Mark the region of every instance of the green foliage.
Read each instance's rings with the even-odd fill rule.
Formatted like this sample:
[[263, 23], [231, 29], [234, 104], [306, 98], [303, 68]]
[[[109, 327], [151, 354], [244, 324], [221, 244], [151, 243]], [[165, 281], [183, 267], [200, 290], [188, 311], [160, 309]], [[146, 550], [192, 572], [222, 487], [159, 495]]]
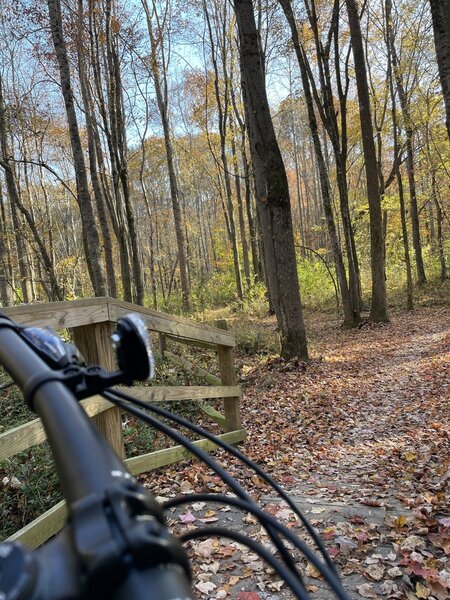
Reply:
[[208, 281], [197, 286], [192, 295], [192, 302], [194, 310], [202, 310], [219, 306], [225, 306], [236, 301], [236, 283], [233, 269], [231, 267], [224, 271], [219, 271], [213, 274]]
[[255, 326], [255, 323], [239, 319], [236, 325], [236, 344], [239, 351], [250, 356], [257, 354], [271, 354], [279, 352], [279, 347], [278, 336], [273, 327], [271, 332], [265, 329]]
[[242, 307], [243, 313], [250, 314], [255, 317], [259, 317], [263, 318], [267, 315], [269, 308], [266, 288], [264, 284], [260, 282], [256, 282], [246, 293]]
[[[32, 419], [32, 415], [30, 411], [23, 401], [22, 396], [15, 385], [4, 390], [0, 390], [0, 433]], [[4, 371], [0, 371], [0, 385], [8, 384], [11, 380], [10, 378]]]
[[58, 481], [48, 445], [45, 443], [30, 449], [0, 463], [0, 479], [4, 482], [0, 489], [0, 503], [2, 507], [0, 525], [0, 538], [7, 537], [50, 508], [62, 498], [59, 488]]
[[[323, 261], [319, 260], [313, 260], [303, 259], [299, 261], [298, 270], [299, 282], [302, 298], [302, 302], [304, 306], [318, 308], [331, 307], [336, 305], [335, 290], [331, 277]], [[331, 265], [330, 270], [335, 278], [334, 269]]]

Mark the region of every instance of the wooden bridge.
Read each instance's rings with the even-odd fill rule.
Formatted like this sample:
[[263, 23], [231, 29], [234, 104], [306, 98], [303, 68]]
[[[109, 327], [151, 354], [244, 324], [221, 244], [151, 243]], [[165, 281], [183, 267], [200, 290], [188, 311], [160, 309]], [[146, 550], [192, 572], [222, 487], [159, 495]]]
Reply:
[[[186, 369], [191, 369], [209, 384], [205, 386], [157, 386], [133, 388], [133, 394], [143, 402], [195, 401], [225, 432], [218, 436], [228, 443], [236, 443], [245, 439], [246, 435], [241, 426], [240, 411], [240, 389], [236, 384], [233, 350], [235, 343], [235, 337], [226, 330], [226, 322], [218, 322], [217, 327], [201, 324], [118, 300], [105, 297], [71, 301], [19, 306], [1, 309], [3, 313], [20, 323], [28, 325], [50, 327], [56, 330], [67, 329], [86, 360], [87, 364], [98, 364], [110, 370], [115, 370], [114, 355], [110, 339], [116, 320], [131, 312], [139, 314], [145, 321], [150, 332], [158, 332], [162, 356]], [[130, 472], [134, 475], [177, 462], [190, 457], [190, 453], [182, 446], [175, 446], [127, 459], [125, 454], [120, 410], [101, 397], [95, 396], [81, 402], [86, 413], [95, 420], [97, 426], [119, 456], [123, 457]], [[65, 503], [62, 501], [9, 538], [21, 541], [31, 547], [37, 547], [63, 527], [66, 515]], [[39, 418], [0, 434], [0, 461], [15, 455], [47, 439]], [[168, 341], [213, 349], [217, 352], [220, 378], [168, 350]], [[199, 447], [207, 451], [215, 449], [215, 444], [205, 438], [193, 442]], [[222, 414], [206, 401], [214, 399], [223, 399], [224, 410]]]

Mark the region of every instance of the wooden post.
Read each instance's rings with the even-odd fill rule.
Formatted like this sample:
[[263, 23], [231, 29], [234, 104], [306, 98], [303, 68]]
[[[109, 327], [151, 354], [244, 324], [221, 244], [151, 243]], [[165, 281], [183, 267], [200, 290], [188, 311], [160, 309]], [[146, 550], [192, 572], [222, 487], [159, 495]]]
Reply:
[[159, 333], [158, 337], [159, 339], [159, 346], [161, 358], [164, 358], [164, 354], [167, 349], [167, 340], [166, 336], [162, 333]]
[[[218, 345], [218, 355], [220, 375], [222, 385], [227, 386], [235, 386], [237, 381], [234, 363], [234, 352], [232, 347]], [[240, 402], [240, 396], [235, 397], [224, 398], [225, 428], [226, 432], [235, 431], [241, 429]], [[229, 328], [226, 320], [217, 320], [216, 327], [226, 330]]]
[[[110, 371], [116, 369], [114, 354], [111, 342], [111, 337], [114, 327], [114, 323], [108, 321], [89, 325], [80, 326], [72, 328], [73, 340], [85, 359], [87, 365], [99, 365]], [[121, 459], [125, 457], [120, 408], [116, 407], [111, 408], [93, 417], [96, 426], [112, 448]]]

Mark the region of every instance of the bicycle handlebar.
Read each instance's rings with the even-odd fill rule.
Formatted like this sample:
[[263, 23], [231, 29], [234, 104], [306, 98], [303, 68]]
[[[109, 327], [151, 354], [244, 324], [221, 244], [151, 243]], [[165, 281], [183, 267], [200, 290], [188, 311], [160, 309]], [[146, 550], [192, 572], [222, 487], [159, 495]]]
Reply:
[[68, 508], [68, 522], [60, 534], [40, 550], [34, 553], [17, 544], [0, 544], [0, 598], [7, 600], [47, 600], [105, 598], [120, 600], [157, 598], [161, 600], [190, 600], [190, 569], [188, 559], [178, 541], [168, 532], [160, 506], [144, 489], [139, 487], [126, 468], [104, 441], [78, 403], [77, 398], [58, 378], [55, 373], [23, 338], [18, 327], [11, 320], [0, 316], [0, 362], [22, 390], [26, 390], [33, 378], [39, 377], [39, 384], [33, 396], [33, 409], [40, 416], [45, 429]]

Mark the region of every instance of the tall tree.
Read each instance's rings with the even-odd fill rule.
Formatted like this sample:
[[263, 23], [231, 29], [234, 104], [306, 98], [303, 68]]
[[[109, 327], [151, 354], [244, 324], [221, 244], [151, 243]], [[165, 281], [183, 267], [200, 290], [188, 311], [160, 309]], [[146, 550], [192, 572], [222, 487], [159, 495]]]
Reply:
[[151, 52], [150, 59], [150, 67], [154, 82], [157, 102], [163, 129], [172, 206], [178, 250], [178, 262], [179, 266], [184, 309], [188, 311], [190, 303], [190, 288], [186, 250], [186, 243], [180, 199], [178, 180], [175, 164], [175, 159], [169, 113], [168, 63], [164, 46], [164, 24], [168, 16], [169, 4], [166, 5], [166, 13], [161, 21], [157, 9], [156, 2], [152, 0], [152, 10], [147, 0], [141, 0], [145, 12]]
[[[213, 27], [212, 18], [208, 9], [207, 2], [203, 0], [203, 9], [207, 25], [214, 78], [214, 88], [218, 119], [220, 143], [220, 158], [223, 169], [223, 175], [227, 213], [229, 236], [232, 247], [236, 281], [237, 295], [239, 300], [243, 301], [243, 288], [233, 202], [227, 143], [227, 135], [229, 136], [231, 110], [230, 79], [226, 62], [227, 56], [230, 52], [228, 41], [227, 27], [228, 21], [228, 8], [227, 3], [219, 2], [220, 7], [213, 16], [215, 22]], [[220, 88], [220, 78], [223, 82], [223, 92]], [[219, 36], [221, 37], [220, 42], [216, 43]], [[222, 68], [219, 73], [219, 62]]]
[[132, 202], [128, 172], [127, 141], [124, 110], [123, 89], [119, 59], [118, 39], [119, 21], [113, 13], [113, 0], [105, 0], [105, 14], [106, 50], [109, 79], [109, 107], [111, 115], [111, 128], [113, 149], [117, 171], [115, 175], [120, 182], [126, 221], [129, 233], [129, 239], [131, 251], [131, 261], [135, 293], [133, 299], [136, 303], [142, 305], [144, 300], [144, 288], [138, 237], [135, 219], [135, 210]]
[[88, 270], [95, 295], [101, 296], [106, 294], [106, 287], [103, 272], [100, 248], [100, 243], [91, 199], [89, 191], [84, 155], [80, 137], [72, 87], [69, 63], [66, 46], [63, 34], [61, 9], [60, 0], [48, 0], [47, 4], [49, 16], [52, 39], [58, 63], [61, 86], [61, 90], [64, 100], [69, 131], [76, 177], [77, 193], [77, 198], [80, 210], [83, 234], [83, 243]]
[[255, 179], [258, 211], [263, 235], [263, 244], [270, 295], [276, 315], [281, 337], [281, 355], [287, 359], [297, 356], [303, 359], [308, 359], [307, 342], [302, 310], [293, 233], [288, 181], [281, 154], [276, 137], [270, 112], [265, 84], [264, 63], [253, 7], [252, 0], [233, 0], [239, 34], [241, 63], [242, 67], [245, 93], [244, 100], [247, 104], [248, 127]]
[[7, 242], [8, 237], [6, 217], [4, 207], [3, 189], [0, 181], [0, 301], [2, 306], [9, 306], [13, 301], [12, 295], [13, 287], [10, 276], [9, 264], [9, 250]]
[[[18, 210], [24, 217], [30, 229], [36, 244], [39, 250], [39, 257], [47, 273], [50, 284], [50, 289], [46, 292], [50, 300], [63, 300], [63, 294], [56, 277], [54, 270], [53, 264], [41, 236], [38, 231], [36, 224], [31, 211], [22, 202], [14, 170], [14, 165], [8, 144], [8, 140], [6, 120], [6, 109], [3, 91], [3, 79], [0, 73], [0, 165], [4, 170], [5, 174], [6, 186], [13, 211]], [[26, 257], [23, 255], [25, 250], [24, 246], [19, 247], [19, 251], [22, 256], [18, 256], [20, 261]], [[24, 303], [30, 300], [24, 296]]]
[[106, 212], [106, 203], [99, 176], [98, 171], [97, 151], [95, 141], [95, 134], [94, 111], [92, 97], [88, 80], [85, 52], [83, 20], [84, 11], [83, 6], [83, 0], [78, 0], [78, 33], [77, 46], [78, 66], [80, 86], [85, 112], [86, 128], [90, 174], [100, 227], [102, 235], [108, 288], [107, 292], [110, 297], [117, 297], [117, 290], [111, 234]]
[[446, 114], [446, 121], [448, 136], [450, 142], [450, 0], [430, 0], [437, 60], [444, 99]]
[[413, 138], [414, 133], [411, 115], [411, 102], [408, 96], [396, 48], [394, 30], [392, 20], [392, 2], [389, 0], [386, 3], [387, 22], [388, 36], [387, 37], [394, 78], [398, 93], [403, 120], [403, 126], [406, 137], [406, 152], [409, 192], [410, 192], [410, 213], [412, 229], [412, 235], [416, 266], [418, 283], [420, 285], [426, 282], [426, 278], [423, 260], [419, 218], [415, 169]]
[[[341, 206], [345, 205], [343, 212], [343, 220], [345, 215], [346, 223], [344, 227], [346, 232], [347, 250], [349, 258], [349, 267], [354, 293], [352, 298], [347, 279], [341, 248], [338, 237], [333, 213], [330, 182], [321, 142], [314, 104], [313, 96], [306, 55], [300, 40], [290, 0], [279, 0], [279, 1], [290, 27], [292, 40], [300, 69], [303, 88], [307, 110], [310, 129], [318, 168], [322, 201], [332, 250], [340, 287], [344, 316], [345, 326], [350, 327], [357, 325], [360, 321], [359, 304], [359, 296], [354, 261], [352, 257], [352, 248], [349, 231], [351, 227], [348, 209], [348, 200], [347, 185], [345, 169], [343, 165], [338, 170], [342, 175], [340, 179], [344, 184], [340, 186], [341, 194]], [[345, 195], [341, 192], [345, 188]], [[338, 148], [341, 145], [337, 141]], [[341, 155], [340, 149], [337, 155]]]
[[[95, 154], [99, 177], [100, 188], [107, 205], [112, 225], [118, 244], [122, 286], [124, 299], [129, 302], [133, 302], [133, 293], [131, 260], [132, 250], [130, 240], [130, 234], [123, 199], [120, 174], [119, 155], [117, 148], [118, 137], [115, 107], [118, 99], [115, 82], [113, 63], [110, 52], [106, 51], [105, 46], [110, 47], [110, 43], [104, 43], [111, 38], [111, 21], [106, 16], [106, 12], [96, 0], [89, 0], [88, 25], [90, 48], [89, 60], [85, 62], [92, 70], [95, 97], [94, 102], [97, 106], [100, 118], [101, 127], [96, 118], [90, 120], [91, 128], [86, 118], [88, 137], [91, 132], [95, 143]], [[90, 172], [95, 194], [98, 198], [94, 184], [96, 178], [93, 164]], [[104, 153], [101, 141], [102, 136], [106, 143], [107, 151]], [[94, 153], [90, 153], [89, 158], [94, 157]], [[84, 75], [80, 73], [81, 83]], [[106, 156], [110, 160], [107, 166]], [[99, 219], [102, 225], [100, 213]]]
[[376, 322], [385, 322], [389, 320], [388, 313], [385, 275], [384, 254], [384, 242], [380, 190], [370, 102], [369, 90], [360, 19], [358, 8], [355, 0], [346, 0], [354, 62], [356, 80], [358, 95], [360, 120], [365, 167], [370, 220], [372, 294], [370, 319]]

